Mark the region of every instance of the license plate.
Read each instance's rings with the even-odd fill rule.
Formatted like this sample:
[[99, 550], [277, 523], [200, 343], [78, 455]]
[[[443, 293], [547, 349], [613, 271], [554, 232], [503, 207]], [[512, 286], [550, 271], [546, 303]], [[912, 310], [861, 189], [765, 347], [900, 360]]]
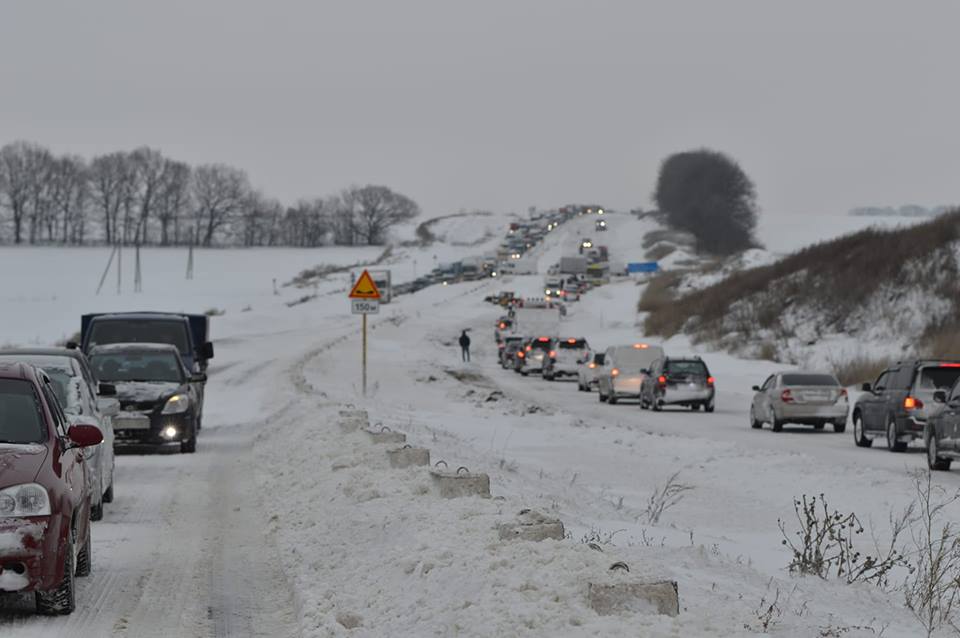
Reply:
[[128, 417], [114, 417], [113, 424], [116, 429], [150, 429], [150, 419], [146, 417]]

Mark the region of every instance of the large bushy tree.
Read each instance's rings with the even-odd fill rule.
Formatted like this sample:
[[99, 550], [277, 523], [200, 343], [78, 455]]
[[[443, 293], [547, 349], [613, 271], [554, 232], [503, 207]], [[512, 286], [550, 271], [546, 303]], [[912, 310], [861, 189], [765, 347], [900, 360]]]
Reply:
[[691, 232], [697, 239], [698, 249], [715, 254], [731, 254], [757, 245], [753, 235], [758, 214], [755, 185], [737, 163], [725, 154], [707, 149], [672, 154], [662, 162], [654, 197], [659, 209], [667, 215], [668, 222], [674, 227]]

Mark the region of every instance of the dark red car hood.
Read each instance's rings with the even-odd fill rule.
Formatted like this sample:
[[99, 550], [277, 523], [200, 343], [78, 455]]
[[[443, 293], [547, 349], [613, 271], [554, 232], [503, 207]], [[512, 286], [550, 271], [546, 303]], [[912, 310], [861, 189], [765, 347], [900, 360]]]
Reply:
[[0, 489], [14, 485], [33, 482], [36, 478], [48, 453], [48, 448], [42, 444], [8, 444], [0, 443]]

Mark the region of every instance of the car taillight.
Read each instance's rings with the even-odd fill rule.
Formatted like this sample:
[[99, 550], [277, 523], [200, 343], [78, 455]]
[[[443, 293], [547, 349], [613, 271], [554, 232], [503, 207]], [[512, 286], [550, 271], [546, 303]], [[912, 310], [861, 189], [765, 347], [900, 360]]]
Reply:
[[919, 399], [912, 396], [906, 396], [903, 403], [905, 409], [911, 410], [916, 409], [922, 409], [924, 406], [923, 402]]
[[533, 346], [527, 345], [525, 348], [526, 351], [531, 351], [532, 347]]
[[525, 353], [521, 350], [516, 353], [516, 356], [521, 359], [525, 357]]
[[556, 351], [552, 350], [550, 350], [548, 356], [551, 358], [555, 358], [556, 356]]
[[502, 329], [504, 329], [506, 326], [506, 324], [502, 322], [499, 324], [499, 328]]
[[611, 376], [613, 376], [614, 377], [619, 375], [620, 373], [619, 369], [615, 368], [614, 367], [611, 371]]
[[569, 339], [566, 341], [570, 344], [574, 344], [576, 343], [576, 339]]
[[497, 345], [499, 349], [503, 349], [505, 348], [505, 344], [501, 343]]
[[715, 383], [715, 378], [711, 376], [709, 376], [706, 381], [708, 386], [712, 387]]
[[588, 368], [593, 369], [595, 369], [597, 364], [592, 362], [588, 364]]
[[661, 386], [666, 386], [667, 382], [667, 378], [663, 375], [662, 375], [658, 377], [658, 384]]
[[548, 342], [551, 340], [547, 337], [541, 337], [537, 339], [540, 342]]
[[792, 403], [794, 400], [790, 389], [787, 389], [782, 392], [781, 396], [781, 400], [785, 403]]

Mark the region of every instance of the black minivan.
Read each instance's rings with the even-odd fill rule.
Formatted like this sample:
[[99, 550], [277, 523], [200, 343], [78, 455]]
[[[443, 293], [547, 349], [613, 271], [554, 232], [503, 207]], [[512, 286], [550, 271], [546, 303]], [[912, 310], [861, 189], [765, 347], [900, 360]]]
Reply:
[[934, 396], [937, 391], [950, 391], [960, 377], [960, 361], [922, 360], [911, 360], [896, 363], [880, 374], [873, 384], [864, 383], [862, 387], [863, 394], [856, 401], [852, 414], [855, 443], [861, 447], [870, 447], [875, 438], [885, 438], [889, 451], [903, 452], [911, 440], [924, 437], [928, 419], [942, 411], [943, 404], [935, 402]]

